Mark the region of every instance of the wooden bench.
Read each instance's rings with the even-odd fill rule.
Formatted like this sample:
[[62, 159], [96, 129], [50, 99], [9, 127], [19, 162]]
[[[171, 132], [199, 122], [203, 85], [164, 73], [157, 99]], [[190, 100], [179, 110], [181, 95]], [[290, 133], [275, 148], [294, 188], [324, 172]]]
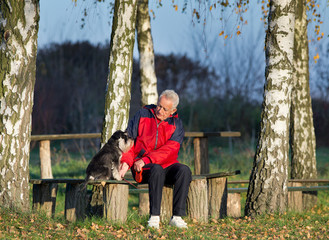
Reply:
[[[58, 184], [66, 184], [65, 199], [65, 211], [64, 209], [65, 218], [69, 221], [75, 221], [78, 219], [84, 219], [86, 215], [86, 211], [89, 199], [87, 196], [87, 188], [84, 188], [84, 179], [31, 179], [30, 182], [33, 186], [33, 209], [43, 211], [48, 216], [53, 216], [55, 212], [56, 199]], [[127, 216], [129, 187], [127, 182], [124, 181], [109, 180], [105, 181], [89, 181], [88, 184], [96, 186], [101, 184], [103, 191], [103, 215], [106, 219], [121, 222], [126, 221]]]
[[[226, 216], [227, 208], [227, 177], [240, 174], [240, 171], [220, 173], [213, 174], [197, 175], [193, 176], [189, 191], [187, 202], [188, 210], [187, 208], [188, 217], [196, 220], [202, 222], [208, 221], [208, 217], [216, 218]], [[66, 184], [65, 199], [65, 211], [64, 209], [65, 218], [69, 221], [74, 221], [85, 218], [89, 199], [87, 196], [86, 188], [83, 188], [84, 183], [84, 179], [31, 179], [30, 182], [33, 186], [33, 209], [45, 212], [48, 217], [54, 216], [56, 203], [58, 184]], [[88, 185], [102, 186], [103, 206], [103, 216], [107, 219], [113, 221], [122, 222], [126, 221], [128, 205], [129, 185], [126, 181], [107, 180], [109, 181], [88, 181]], [[161, 217], [168, 220], [172, 213], [172, 186], [164, 186], [163, 193], [161, 211]], [[140, 206], [144, 211], [148, 213], [148, 193], [144, 193], [146, 189], [130, 189], [131, 193], [135, 193], [139, 190], [140, 198]]]
[[[303, 186], [303, 184], [311, 184], [309, 183], [324, 184], [329, 183], [329, 179], [290, 179], [288, 182], [288, 209], [296, 211], [303, 211], [302, 200], [302, 196], [303, 192], [315, 192], [325, 190], [329, 190], [329, 185], [321, 186]], [[240, 194], [248, 191], [248, 187], [241, 187], [239, 188], [228, 188], [228, 216], [235, 217], [241, 217], [241, 198]], [[238, 180], [236, 181], [229, 181], [228, 184], [249, 184], [249, 180]]]

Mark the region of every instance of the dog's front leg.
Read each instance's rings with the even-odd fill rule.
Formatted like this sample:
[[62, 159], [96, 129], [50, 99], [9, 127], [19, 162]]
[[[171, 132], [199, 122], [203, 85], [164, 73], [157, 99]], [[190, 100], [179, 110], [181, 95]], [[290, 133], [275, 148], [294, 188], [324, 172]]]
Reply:
[[114, 168], [112, 172], [112, 175], [115, 180], [117, 180], [121, 181], [122, 179], [117, 168]]

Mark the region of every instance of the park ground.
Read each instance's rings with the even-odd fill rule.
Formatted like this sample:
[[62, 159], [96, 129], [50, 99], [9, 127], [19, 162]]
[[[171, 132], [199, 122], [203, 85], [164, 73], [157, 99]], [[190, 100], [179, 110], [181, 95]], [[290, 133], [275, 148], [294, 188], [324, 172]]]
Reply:
[[[59, 187], [55, 218], [48, 218], [41, 213], [10, 210], [0, 207], [0, 239], [329, 239], [329, 191], [319, 191], [317, 204], [311, 209], [301, 212], [288, 211], [283, 213], [264, 214], [252, 219], [243, 215], [243, 208], [241, 218], [210, 219], [208, 223], [200, 223], [192, 219], [186, 219], [189, 229], [178, 229], [168, 226], [168, 221], [162, 221], [159, 230], [146, 228], [148, 216], [138, 216], [138, 198], [135, 194], [130, 196], [127, 222], [123, 224], [109, 222], [104, 219], [95, 217], [73, 223], [67, 222], [64, 218], [64, 186]], [[229, 149], [212, 147], [209, 152], [211, 171], [234, 170], [233, 167], [239, 166], [242, 174], [228, 180], [248, 179], [249, 170], [252, 165], [252, 152], [246, 148], [235, 147], [233, 154]], [[54, 177], [83, 178], [84, 170], [88, 162], [88, 155], [84, 158], [67, 154], [68, 152], [59, 147], [52, 156], [54, 160], [53, 171]], [[318, 149], [317, 162], [319, 178], [329, 178], [329, 149]], [[30, 167], [31, 178], [38, 178], [38, 165], [37, 154], [32, 152], [31, 156]], [[181, 160], [190, 165], [189, 153], [181, 154]], [[245, 194], [242, 194], [242, 208], [245, 200]], [[62, 160], [56, 162], [56, 157]]]

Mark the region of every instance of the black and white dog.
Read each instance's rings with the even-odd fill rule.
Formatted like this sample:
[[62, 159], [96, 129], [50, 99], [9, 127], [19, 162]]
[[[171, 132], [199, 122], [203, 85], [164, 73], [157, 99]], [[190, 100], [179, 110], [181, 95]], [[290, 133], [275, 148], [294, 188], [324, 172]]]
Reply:
[[119, 174], [119, 170], [120, 162], [122, 154], [130, 150], [134, 143], [134, 140], [128, 136], [127, 132], [124, 132], [118, 129], [111, 137], [108, 141], [94, 157], [93, 157], [86, 170], [86, 179], [85, 177], [86, 182], [89, 180], [97, 180], [101, 179], [108, 180], [122, 180]]

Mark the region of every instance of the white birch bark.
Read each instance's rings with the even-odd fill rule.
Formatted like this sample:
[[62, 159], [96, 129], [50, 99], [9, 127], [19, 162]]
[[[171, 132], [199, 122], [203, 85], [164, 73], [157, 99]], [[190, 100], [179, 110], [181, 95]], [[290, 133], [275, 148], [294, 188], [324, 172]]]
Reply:
[[[294, 81], [292, 95], [292, 108], [291, 106], [292, 116], [291, 120], [292, 128], [291, 145], [292, 149], [291, 172], [291, 178], [296, 179], [309, 179], [317, 177], [316, 162], [316, 147], [313, 120], [313, 115], [309, 82], [309, 56], [307, 26], [307, 17], [305, 1], [301, 0], [296, 0], [295, 34], [294, 55]], [[314, 197], [314, 193], [307, 194], [303, 194], [304, 209], [316, 203], [316, 197]]]
[[137, 0], [128, 0], [124, 1], [116, 0], [114, 13], [110, 46], [109, 74], [107, 84], [105, 104], [105, 113], [101, 141], [101, 145], [105, 144], [112, 134], [118, 129], [125, 130], [128, 124], [131, 90], [131, 81], [133, 57], [133, 52], [135, 37], [135, 33], [137, 5]]
[[288, 153], [289, 151], [289, 132], [291, 97], [293, 66], [294, 23], [295, 19], [294, 13], [295, 7], [295, 0], [271, 0], [270, 5], [269, 22], [266, 38], [266, 79], [262, 112], [261, 129], [248, 191], [245, 211], [246, 215], [252, 216], [268, 212], [285, 211], [287, 202]]
[[39, 13], [39, 1], [35, 0], [26, 0], [22, 1], [12, 0], [0, 0], [0, 20], [1, 42], [0, 50], [1, 66], [0, 75], [1, 73], [0, 96], [0, 205], [6, 207], [14, 207], [26, 210], [30, 209], [29, 194], [29, 160], [30, 146], [31, 124], [31, 117], [33, 102], [33, 95], [35, 80], [36, 64], [37, 40]]
[[148, 4], [148, 0], [139, 0], [137, 10], [137, 35], [139, 55], [140, 68], [141, 80], [140, 87], [141, 85], [141, 102], [142, 106], [149, 104], [156, 104], [158, 99], [157, 85], [157, 81], [154, 64], [154, 55], [153, 42], [151, 32], [151, 26], [149, 12]]

